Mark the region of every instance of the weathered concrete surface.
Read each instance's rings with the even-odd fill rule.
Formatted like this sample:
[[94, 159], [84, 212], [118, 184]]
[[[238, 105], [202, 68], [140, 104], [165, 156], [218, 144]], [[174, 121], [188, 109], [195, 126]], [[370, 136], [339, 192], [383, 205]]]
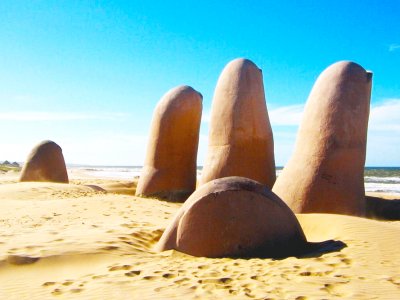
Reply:
[[160, 251], [174, 249], [194, 256], [215, 257], [280, 257], [302, 253], [307, 246], [306, 238], [294, 214], [285, 203], [265, 186], [255, 181], [241, 177], [225, 177], [208, 182], [195, 191], [183, 205], [162, 236], [156, 247]]
[[184, 201], [195, 190], [196, 184], [196, 164], [199, 135], [199, 131], [202, 109], [202, 95], [189, 86], [179, 86], [168, 91], [161, 99], [154, 111], [145, 163], [140, 177], [136, 191], [136, 195], [160, 198], [172, 201]]
[[28, 181], [67, 183], [69, 183], [67, 171], [61, 147], [54, 142], [46, 140], [40, 143], [34, 147], [27, 158], [25, 163], [21, 172], [20, 180], [21, 182]]
[[220, 76], [216, 87], [212, 105], [210, 126], [208, 151], [201, 178], [200, 185], [215, 179], [230, 176], [241, 176], [258, 181], [272, 188], [275, 178], [275, 167], [273, 137], [265, 101], [262, 72], [254, 63], [246, 59], [237, 59], [230, 62], [224, 69]]
[[312, 90], [306, 105], [302, 122], [299, 129], [294, 153], [273, 187], [273, 191], [286, 202], [295, 213], [334, 213], [361, 216], [365, 214], [364, 166], [366, 155], [367, 132], [371, 91], [372, 73], [366, 71], [359, 65], [352, 62], [343, 61], [334, 64], [327, 68], [318, 78]]

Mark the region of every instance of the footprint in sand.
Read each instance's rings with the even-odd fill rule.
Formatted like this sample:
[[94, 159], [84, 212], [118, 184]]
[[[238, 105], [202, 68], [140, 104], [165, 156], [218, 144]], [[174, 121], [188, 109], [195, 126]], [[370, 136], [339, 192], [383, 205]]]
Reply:
[[57, 288], [58, 289], [54, 289], [52, 292], [53, 295], [61, 295], [63, 293], [62, 290]]
[[62, 285], [67, 286], [71, 285], [75, 282], [71, 280], [66, 280], [66, 281], [62, 283]]
[[168, 273], [166, 273], [162, 275], [162, 277], [168, 279], [175, 278], [176, 276], [176, 274]]
[[125, 270], [129, 270], [133, 267], [129, 265], [123, 265], [121, 266], [114, 266], [109, 268], [109, 271], [114, 271]]
[[107, 251], [119, 250], [118, 249], [120, 248], [117, 246], [107, 246], [100, 248], [100, 250]]
[[125, 276], [129, 277], [133, 277], [139, 275], [140, 275], [141, 271], [139, 270], [136, 270], [132, 271], [125, 273]]
[[41, 258], [37, 257], [34, 257], [19, 255], [9, 255], [7, 258], [7, 262], [14, 265], [21, 265], [32, 264], [36, 262]]
[[182, 284], [188, 281], [190, 281], [190, 279], [188, 278], [181, 278], [183, 279], [178, 279], [174, 281], [174, 284]]
[[92, 279], [101, 279], [107, 277], [107, 275], [96, 275], [92, 276]]

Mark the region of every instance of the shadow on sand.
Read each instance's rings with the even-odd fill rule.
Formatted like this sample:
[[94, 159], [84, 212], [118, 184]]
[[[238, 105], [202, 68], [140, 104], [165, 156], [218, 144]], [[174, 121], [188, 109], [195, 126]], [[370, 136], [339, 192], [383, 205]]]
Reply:
[[299, 258], [308, 258], [319, 257], [325, 254], [333, 252], [339, 252], [348, 245], [341, 241], [331, 240], [326, 240], [328, 241], [318, 242], [308, 242], [305, 251], [296, 257]]
[[400, 199], [389, 200], [377, 197], [369, 196], [365, 196], [366, 204], [366, 217], [369, 218], [381, 220], [390, 220], [394, 221], [396, 220], [400, 220]]

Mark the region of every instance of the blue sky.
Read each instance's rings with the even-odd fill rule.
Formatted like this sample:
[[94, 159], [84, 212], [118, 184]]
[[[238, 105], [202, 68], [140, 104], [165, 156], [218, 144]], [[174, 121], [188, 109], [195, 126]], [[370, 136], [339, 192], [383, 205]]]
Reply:
[[304, 104], [317, 77], [328, 65], [340, 60], [351, 60], [374, 72], [367, 155], [367, 166], [400, 166], [400, 1], [170, 1], [30, 1], [0, 0], [0, 132], [2, 136], [0, 147], [0, 160], [23, 161], [33, 146], [44, 139], [54, 140], [62, 147], [67, 163], [76, 163], [102, 165], [143, 165], [148, 133], [153, 109], [163, 94], [177, 85], [188, 84], [203, 94], [203, 111], [198, 162], [203, 163], [207, 147], [208, 121], [213, 93], [219, 75], [225, 65], [234, 58], [245, 57], [254, 61], [263, 71], [267, 104], [274, 132], [276, 165], [284, 165], [292, 151]]

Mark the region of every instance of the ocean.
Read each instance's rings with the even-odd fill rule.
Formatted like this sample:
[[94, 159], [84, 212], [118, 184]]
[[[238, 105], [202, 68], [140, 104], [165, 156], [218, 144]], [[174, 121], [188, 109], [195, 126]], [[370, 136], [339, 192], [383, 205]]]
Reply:
[[[400, 167], [365, 167], [364, 178], [366, 192], [381, 192], [396, 195], [400, 195]], [[85, 175], [101, 178], [118, 179], [123, 179], [128, 180], [138, 176], [140, 176], [141, 166], [73, 166], [68, 168], [70, 170], [77, 170]], [[201, 175], [202, 167], [198, 167], [197, 172], [198, 178]], [[277, 167], [277, 175], [278, 177], [283, 167]]]

